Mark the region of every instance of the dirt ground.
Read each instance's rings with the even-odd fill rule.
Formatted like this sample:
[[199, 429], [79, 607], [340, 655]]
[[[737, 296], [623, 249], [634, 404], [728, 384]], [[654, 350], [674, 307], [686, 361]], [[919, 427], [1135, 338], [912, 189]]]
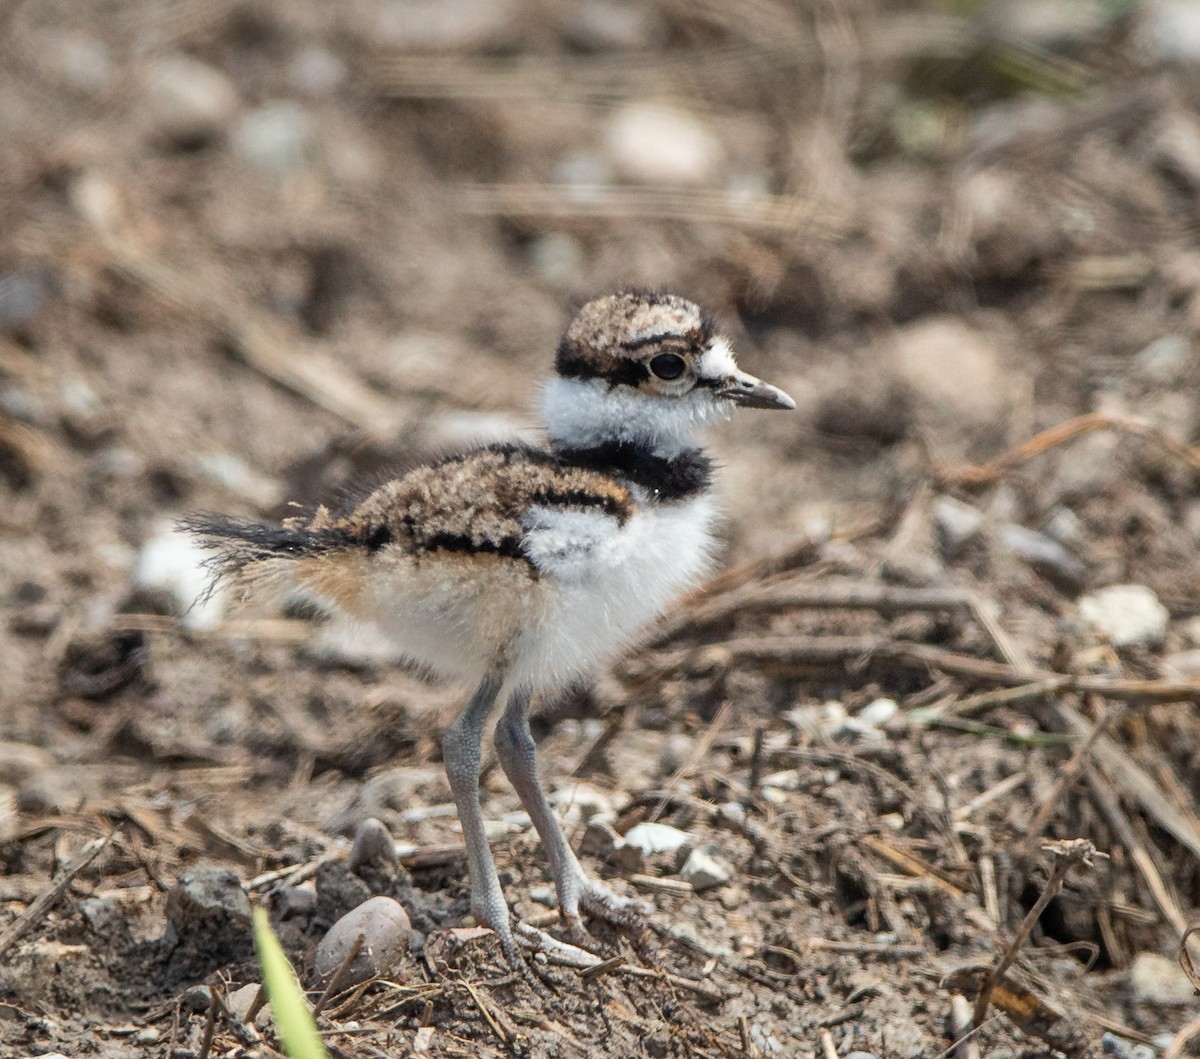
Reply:
[[[315, 1004], [314, 949], [334, 920], [375, 893], [398, 897], [415, 928], [412, 950], [380, 980], [324, 998], [317, 1021], [333, 1056], [1141, 1057], [1200, 1054], [1198, 1003], [1179, 960], [1181, 935], [1200, 917], [1200, 354], [1200, 29], [1188, 2], [1107, 0], [965, 2], [409, 0], [9, 0], [0, 13], [0, 1055], [193, 1058], [282, 1054], [268, 1013], [260, 1011], [248, 905], [265, 905]], [[464, 862], [437, 738], [465, 692], [404, 673], [378, 645], [290, 614], [192, 606], [204, 576], [171, 523], [197, 509], [271, 518], [454, 446], [536, 429], [536, 393], [565, 320], [586, 297], [630, 285], [665, 287], [704, 303], [731, 335], [745, 365], [796, 396], [797, 414], [745, 415], [713, 434], [726, 513], [725, 571], [595, 684], [543, 704], [537, 728], [544, 772], [587, 868], [656, 909], [641, 933], [596, 926], [599, 974], [538, 962], [549, 999], [509, 972], [491, 935], [469, 930]], [[554, 929], [547, 867], [514, 794], [489, 763], [484, 801], [507, 893], [518, 915]], [[347, 857], [371, 817], [387, 827], [399, 856]], [[643, 823], [668, 824], [675, 849], [640, 850]]]

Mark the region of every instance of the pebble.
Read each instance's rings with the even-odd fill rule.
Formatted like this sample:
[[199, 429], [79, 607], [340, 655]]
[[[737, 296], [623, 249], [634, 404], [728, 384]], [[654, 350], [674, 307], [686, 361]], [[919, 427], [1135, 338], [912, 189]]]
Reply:
[[899, 709], [898, 703], [894, 700], [889, 698], [881, 698], [874, 700], [856, 714], [855, 719], [864, 724], [876, 727], [881, 727], [886, 725], [897, 716]]
[[720, 143], [696, 116], [682, 109], [649, 103], [632, 103], [621, 108], [612, 116], [606, 134], [607, 151], [617, 171], [628, 179], [649, 184], [696, 185], [712, 181], [724, 160], [724, 152]]
[[532, 239], [528, 249], [530, 264], [543, 282], [560, 289], [571, 290], [579, 285], [585, 274], [586, 258], [582, 248], [577, 240], [563, 233], [549, 233]]
[[361, 876], [362, 869], [380, 865], [391, 866], [397, 864], [397, 858], [394, 841], [387, 827], [376, 817], [369, 817], [357, 823], [352, 846], [347, 861], [350, 871]]
[[471, 51], [490, 49], [512, 43], [515, 38], [520, 5], [514, 0], [387, 0], [378, 8], [373, 36], [382, 40], [373, 40], [372, 44], [389, 43], [401, 46], [408, 51]]
[[607, 793], [590, 784], [584, 783], [577, 783], [564, 786], [553, 792], [547, 800], [558, 810], [561, 817], [566, 823], [587, 822], [597, 817], [611, 819], [616, 813], [611, 799]]
[[83, 33], [64, 31], [47, 36], [40, 44], [41, 55], [66, 86], [79, 93], [94, 96], [105, 92], [113, 82], [113, 63], [108, 49], [102, 40]]
[[1065, 591], [1076, 592], [1084, 584], [1087, 574], [1086, 568], [1082, 562], [1053, 538], [1031, 529], [1012, 523], [1007, 523], [1000, 526], [997, 537], [998, 544]]
[[702, 849], [697, 848], [692, 850], [679, 873], [683, 881], [690, 883], [698, 893], [728, 883], [733, 875], [733, 870], [724, 861]]
[[1188, 338], [1176, 335], [1168, 335], [1153, 341], [1134, 356], [1131, 367], [1135, 374], [1148, 382], [1161, 387], [1170, 387], [1178, 385], [1184, 381], [1195, 363], [1193, 348]]
[[315, 117], [298, 104], [288, 101], [274, 101], [247, 113], [235, 124], [230, 136], [230, 148], [234, 156], [266, 174], [284, 176], [302, 169], [311, 161], [314, 153], [317, 126]]
[[1161, 644], [1165, 636], [1169, 618], [1168, 612], [1151, 588], [1140, 585], [1113, 585], [1082, 597], [1078, 604], [1080, 616], [1115, 647]]
[[587, 51], [615, 51], [644, 49], [661, 40], [664, 29], [662, 14], [652, 6], [632, 0], [590, 0], [585, 4], [568, 4], [564, 10], [566, 34], [573, 43]]
[[688, 762], [695, 749], [695, 742], [693, 738], [684, 733], [677, 732], [668, 734], [661, 749], [659, 759], [659, 765], [661, 772], [665, 775], [671, 775]]
[[142, 112], [152, 135], [176, 144], [202, 143], [218, 135], [235, 114], [239, 106], [239, 98], [231, 81], [221, 72], [189, 56], [171, 55], [152, 61], [148, 66], [143, 86], [143, 101]]
[[971, 424], [993, 423], [1005, 416], [1011, 387], [1000, 352], [989, 337], [956, 318], [936, 317], [898, 329], [891, 344], [890, 357], [894, 370], [925, 410], [938, 415], [949, 414]]
[[297, 90], [313, 98], [327, 97], [343, 84], [347, 76], [347, 69], [342, 60], [328, 50], [318, 47], [309, 47], [299, 52], [289, 63], [288, 74], [290, 80]]
[[949, 496], [938, 496], [931, 505], [931, 515], [937, 535], [938, 542], [943, 558], [950, 560], [959, 556], [971, 542], [979, 536], [984, 524], [984, 515], [977, 508]]
[[212, 554], [200, 546], [188, 533], [165, 525], [157, 534], [143, 543], [132, 575], [135, 588], [152, 592], [165, 592], [174, 600], [184, 626], [193, 630], [212, 629], [221, 623], [225, 612], [225, 593], [219, 586], [213, 587], [211, 570], [205, 565]]
[[32, 745], [16, 742], [0, 741], [0, 784], [19, 784], [28, 778], [49, 769], [53, 763], [53, 759], [45, 750]]
[[1140, 952], [1134, 958], [1126, 972], [1126, 978], [1135, 999], [1147, 1003], [1173, 1006], [1191, 1005], [1195, 999], [1193, 988], [1188, 978], [1176, 960], [1154, 952]]
[[347, 957], [359, 934], [365, 935], [360, 953], [350, 965], [342, 981], [342, 987], [350, 988], [371, 978], [388, 976], [411, 947], [412, 930], [408, 915], [400, 904], [392, 898], [380, 896], [371, 898], [338, 920], [330, 929], [318, 946], [314, 961], [314, 976], [319, 984], [327, 985]]
[[36, 273], [26, 272], [0, 274], [0, 326], [19, 326], [32, 320], [37, 314], [48, 298], [48, 292], [44, 277]]
[[1175, 652], [1164, 657], [1162, 663], [1164, 670], [1183, 680], [1195, 680], [1200, 679], [1200, 649], [1192, 649], [1184, 651]]
[[1165, 62], [1190, 63], [1200, 62], [1200, 6], [1193, 0], [1154, 0], [1144, 5], [1141, 15], [1142, 38], [1154, 59]]
[[252, 957], [253, 941], [250, 903], [237, 876], [229, 870], [211, 867], [200, 867], [187, 870], [167, 894], [168, 937], [176, 941], [172, 961], [179, 973], [202, 976], [219, 967]]
[[1144, 1044], [1134, 1044], [1107, 1031], [1101, 1039], [1101, 1050], [1103, 1055], [1112, 1056], [1116, 1059], [1156, 1059], [1157, 1054], [1155, 1050]]
[[693, 841], [692, 836], [672, 826], [655, 822], [644, 822], [636, 825], [625, 834], [624, 839], [626, 845], [637, 849], [646, 856], [662, 853], [675, 853]]

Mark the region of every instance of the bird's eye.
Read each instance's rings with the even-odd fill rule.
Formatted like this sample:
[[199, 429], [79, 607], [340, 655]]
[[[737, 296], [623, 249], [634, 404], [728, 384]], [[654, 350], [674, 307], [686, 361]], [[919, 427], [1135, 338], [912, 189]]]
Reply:
[[673, 380], [679, 378], [684, 372], [687, 364], [683, 358], [675, 354], [663, 353], [652, 358], [649, 363], [650, 370], [658, 377], [665, 380]]

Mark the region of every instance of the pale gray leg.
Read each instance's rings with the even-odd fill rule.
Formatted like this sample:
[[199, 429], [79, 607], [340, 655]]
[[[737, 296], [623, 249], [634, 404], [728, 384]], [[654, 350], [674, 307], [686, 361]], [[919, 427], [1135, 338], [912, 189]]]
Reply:
[[538, 779], [535, 746], [529, 726], [530, 691], [521, 687], [512, 694], [495, 731], [495, 747], [500, 762], [522, 802], [542, 840], [556, 885], [560, 913], [571, 934], [577, 939], [586, 936], [581, 917], [581, 911], [621, 925], [636, 925], [639, 909], [636, 903], [620, 897], [586, 876], [569, 844], [548, 802]]
[[502, 687], [502, 680], [494, 675], [483, 679], [470, 701], [442, 738], [445, 768], [462, 827], [466, 846], [471, 892], [471, 911], [478, 921], [495, 932], [510, 963], [523, 965], [511, 926], [508, 907], [504, 898], [486, 834], [479, 798], [479, 783], [481, 764], [481, 739], [484, 725]]

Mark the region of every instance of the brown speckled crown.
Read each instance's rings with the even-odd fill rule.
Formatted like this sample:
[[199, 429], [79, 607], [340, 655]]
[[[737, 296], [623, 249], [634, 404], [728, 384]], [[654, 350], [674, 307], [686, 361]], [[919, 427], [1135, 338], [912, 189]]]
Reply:
[[698, 352], [712, 339], [714, 325], [694, 303], [674, 294], [636, 290], [622, 292], [590, 301], [581, 308], [569, 326], [559, 346], [556, 359], [556, 373], [565, 378], [600, 378], [614, 385], [622, 384], [636, 386], [650, 378], [645, 362], [649, 351]]

